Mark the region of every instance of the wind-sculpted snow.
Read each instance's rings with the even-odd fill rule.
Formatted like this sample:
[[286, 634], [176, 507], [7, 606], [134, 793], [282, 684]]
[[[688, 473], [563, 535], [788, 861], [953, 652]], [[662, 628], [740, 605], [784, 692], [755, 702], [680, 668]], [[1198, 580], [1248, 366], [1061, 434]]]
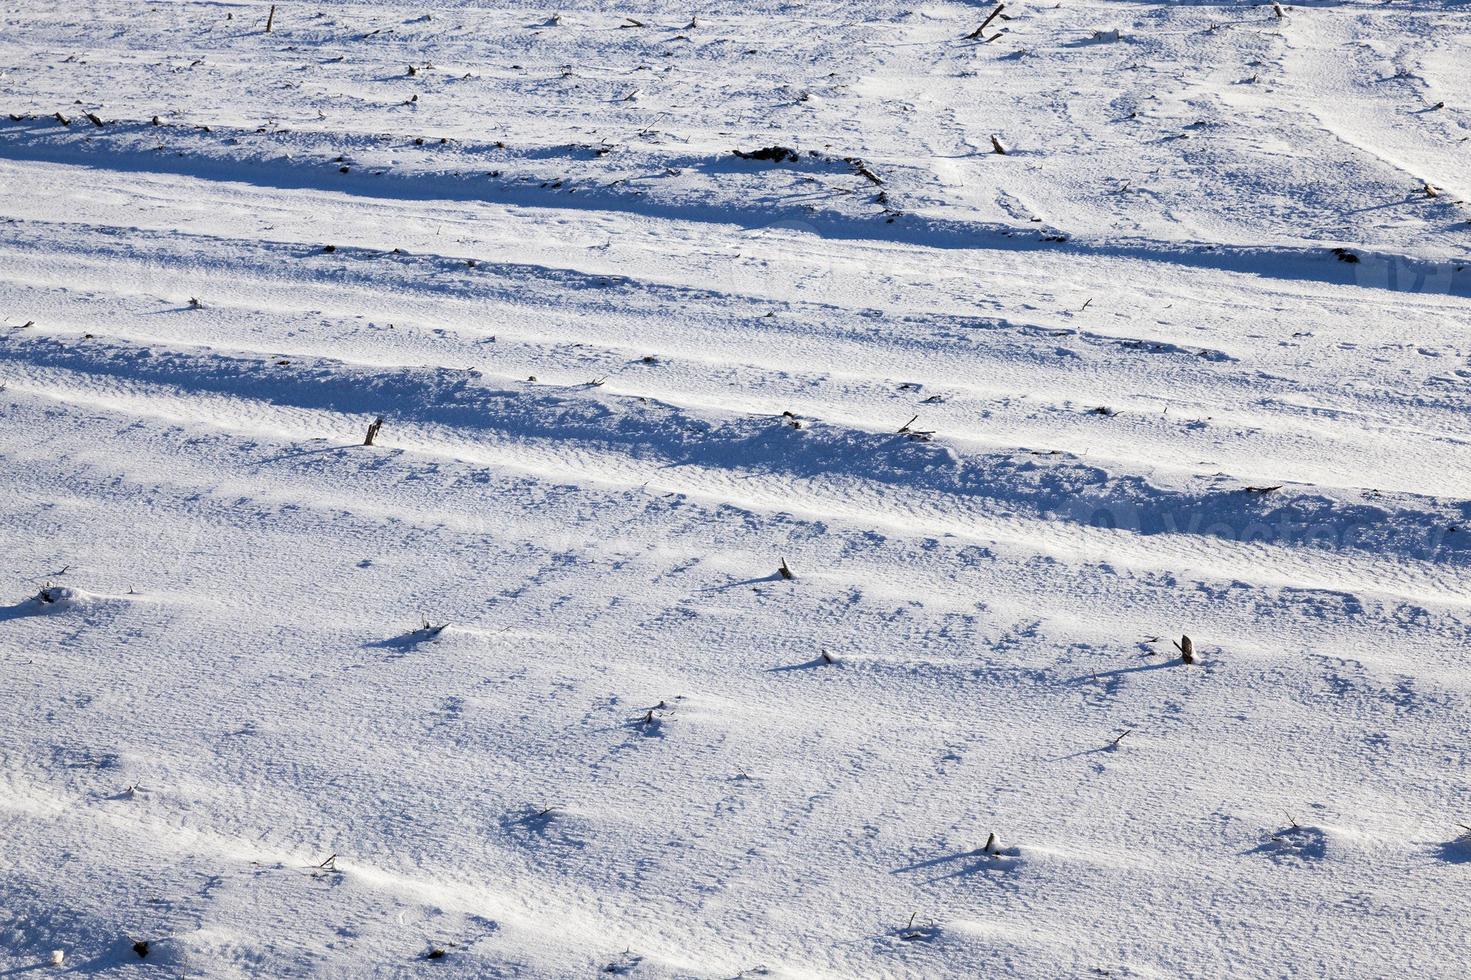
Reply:
[[105, 388], [145, 394], [148, 386], [168, 386], [185, 395], [220, 395], [283, 407], [391, 419], [395, 428], [454, 430], [446, 439], [567, 447], [577, 453], [625, 458], [628, 466], [644, 472], [687, 467], [744, 474], [743, 479], [772, 479], [788, 487], [817, 481], [845, 488], [855, 484], [887, 485], [934, 498], [956, 497], [958, 506], [1145, 534], [1202, 534], [1251, 543], [1397, 554], [1420, 560], [1467, 563], [1471, 534], [1452, 531], [1471, 504], [1410, 497], [1354, 494], [1335, 499], [1312, 487], [1279, 486], [1267, 493], [1205, 476], [1160, 487], [1143, 474], [1117, 473], [1068, 457], [1017, 450], [981, 453], [947, 445], [930, 431], [878, 433], [792, 416], [743, 417], [694, 411], [642, 397], [601, 395], [592, 383], [569, 388], [491, 379], [474, 369], [418, 368], [372, 369], [319, 360], [276, 363], [266, 359], [101, 343], [14, 339], [0, 341], [0, 359], [33, 368], [56, 368], [102, 380]]
[[[501, 202], [529, 206], [610, 210], [665, 218], [726, 223], [752, 228], [783, 224], [837, 239], [867, 239], [940, 248], [997, 248], [1125, 256], [1269, 276], [1471, 296], [1471, 257], [1463, 248], [1449, 258], [1358, 248], [1349, 263], [1327, 246], [1229, 243], [1069, 232], [1050, 224], [986, 221], [858, 206], [852, 191], [866, 187], [845, 158], [814, 150], [804, 164], [781, 167], [738, 160], [728, 151], [698, 156], [674, 156], [629, 149], [612, 158], [608, 148], [582, 144], [512, 149], [501, 143], [457, 143], [435, 158], [442, 139], [383, 135], [291, 134], [288, 142], [268, 132], [216, 125], [156, 127], [134, 120], [113, 120], [93, 132], [78, 132], [44, 118], [0, 122], [0, 154], [13, 159], [88, 164], [258, 184], [267, 188], [321, 190], [383, 198]], [[819, 204], [786, 192], [815, 173], [846, 186]], [[628, 180], [629, 175], [652, 173], [685, 178], [669, 185]], [[417, 160], [405, 166], [402, 157], [406, 150]]]
[[1464, 157], [1471, 135], [1471, 31], [1457, 2], [1059, 4], [883, 3], [529, 4], [22, 3], [0, 11], [0, 771], [0, 975], [627, 977], [1450, 977], [1468, 973], [1464, 914], [1471, 836], [1462, 742], [1471, 696], [1471, 227]]

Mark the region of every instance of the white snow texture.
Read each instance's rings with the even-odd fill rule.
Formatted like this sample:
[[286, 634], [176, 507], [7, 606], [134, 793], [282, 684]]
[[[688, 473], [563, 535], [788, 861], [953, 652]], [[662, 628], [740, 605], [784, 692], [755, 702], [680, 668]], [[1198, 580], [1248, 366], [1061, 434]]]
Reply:
[[0, 23], [0, 976], [689, 978], [1456, 977], [1470, 975], [1471, 797], [1466, 729], [1471, 693], [1471, 5], [1453, 0], [1276, 3], [1019, 2], [767, 0], [372, 3], [10, 0]]

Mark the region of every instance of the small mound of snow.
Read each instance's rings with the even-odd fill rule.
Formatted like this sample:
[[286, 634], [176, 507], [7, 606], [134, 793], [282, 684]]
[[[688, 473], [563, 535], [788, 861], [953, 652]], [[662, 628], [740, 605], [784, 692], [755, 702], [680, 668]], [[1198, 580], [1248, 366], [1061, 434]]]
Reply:
[[0, 607], [0, 620], [14, 618], [46, 615], [103, 605], [110, 601], [116, 601], [122, 598], [91, 593], [81, 589], [47, 583], [34, 595], [8, 606]]
[[1271, 834], [1268, 839], [1246, 853], [1264, 855], [1276, 861], [1316, 861], [1324, 859], [1328, 854], [1329, 834], [1326, 828], [1295, 824]]
[[63, 586], [57, 586], [48, 583], [29, 601], [44, 610], [60, 610], [84, 603], [93, 596], [79, 589]]

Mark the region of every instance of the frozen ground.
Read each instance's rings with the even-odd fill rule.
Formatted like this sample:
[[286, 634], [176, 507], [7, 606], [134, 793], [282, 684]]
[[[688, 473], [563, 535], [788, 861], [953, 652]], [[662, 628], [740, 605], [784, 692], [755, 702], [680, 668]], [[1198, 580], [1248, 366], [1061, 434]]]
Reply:
[[[0, 14], [0, 475], [0, 978], [72, 971], [117, 976], [1139, 977], [1459, 976], [1471, 969], [1466, 920], [1471, 617], [1471, 24], [1465, 4], [1412, 2], [1288, 6], [1017, 2], [970, 41], [988, 6], [716, 0], [696, 6], [280, 4], [267, 35], [267, 4], [8, 1]], [[775, 144], [802, 154], [778, 164], [733, 155]], [[1171, 642], [1192, 636], [1197, 663], [1185, 666]]]

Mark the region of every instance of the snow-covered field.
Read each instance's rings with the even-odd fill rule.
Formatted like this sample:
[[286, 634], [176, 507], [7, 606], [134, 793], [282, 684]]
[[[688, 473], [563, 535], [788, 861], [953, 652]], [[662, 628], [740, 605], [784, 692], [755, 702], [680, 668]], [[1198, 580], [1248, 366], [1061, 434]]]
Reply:
[[[282, 4], [243, 3], [8, 0], [0, 12], [0, 978], [71, 971], [115, 976], [891, 977], [1453, 977], [1471, 972], [1468, 715], [1471, 688], [1471, 7], [1423, 0], [1295, 6], [1020, 0], [971, 39], [989, 4], [711, 0], [702, 3]], [[735, 155], [772, 146], [798, 153], [774, 163]]]

